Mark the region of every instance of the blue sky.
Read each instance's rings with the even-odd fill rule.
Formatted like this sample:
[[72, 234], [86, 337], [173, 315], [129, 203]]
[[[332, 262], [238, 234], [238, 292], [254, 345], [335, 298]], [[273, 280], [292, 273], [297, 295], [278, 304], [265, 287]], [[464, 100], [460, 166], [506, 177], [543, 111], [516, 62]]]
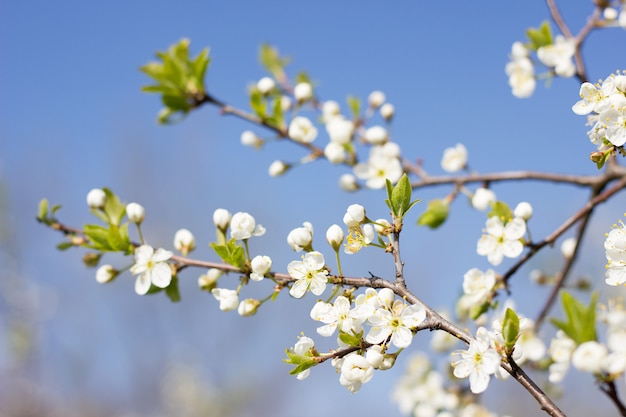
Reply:
[[[317, 368], [309, 381], [292, 381], [281, 361], [285, 347], [292, 346], [301, 330], [315, 332], [307, 314], [314, 298], [294, 303], [285, 296], [250, 320], [220, 313], [212, 296], [195, 291], [196, 270], [182, 276], [183, 303], [172, 305], [163, 296], [137, 298], [128, 275], [105, 287], [95, 284], [94, 271], [83, 268], [78, 250], [60, 253], [53, 248], [62, 238], [34, 222], [37, 202], [44, 197], [63, 205], [60, 218], [77, 226], [90, 221], [84, 197], [91, 188], [109, 186], [126, 201], [138, 201], [148, 209], [145, 232], [152, 244], [168, 246], [177, 228], [190, 228], [200, 242], [196, 257], [214, 259], [205, 244], [214, 237], [210, 216], [217, 207], [250, 212], [269, 229], [265, 237], [251, 243], [253, 251], [268, 253], [282, 272], [290, 260], [298, 258], [284, 242], [288, 231], [306, 221], [313, 222], [319, 240], [330, 224], [339, 223], [348, 204], [359, 202], [375, 217], [386, 215], [382, 191], [342, 194], [336, 182], [345, 169], [320, 162], [294, 170], [284, 177], [270, 180], [266, 169], [275, 158], [300, 159], [302, 150], [288, 144], [270, 144], [260, 152], [239, 145], [239, 134], [252, 126], [207, 107], [189, 116], [181, 125], [156, 126], [159, 98], [138, 91], [150, 81], [137, 70], [160, 50], [187, 36], [194, 54], [209, 45], [213, 59], [207, 77], [208, 90], [218, 98], [247, 109], [246, 87], [266, 74], [256, 60], [260, 44], [267, 41], [292, 58], [291, 75], [305, 69], [316, 84], [318, 97], [343, 102], [348, 94], [365, 98], [372, 90], [382, 90], [398, 110], [392, 134], [408, 159], [421, 158], [428, 172], [442, 174], [439, 162], [444, 148], [462, 142], [469, 150], [471, 167], [480, 172], [529, 169], [578, 174], [594, 174], [584, 119], [570, 112], [578, 92], [577, 81], [556, 79], [547, 89], [540, 82], [533, 98], [522, 101], [511, 96], [504, 69], [512, 42], [524, 39], [525, 29], [548, 19], [546, 4], [539, 2], [455, 2], [442, 6], [436, 2], [195, 2], [31, 2], [5, 1], [0, 14], [0, 177], [7, 192], [10, 246], [17, 258], [16, 274], [39, 297], [36, 312], [37, 357], [35, 379], [69, 402], [84, 394], [134, 411], [149, 408], [144, 399], [156, 395], [155, 381], [140, 378], [147, 369], [158, 377], [174, 361], [192, 362], [201, 375], [221, 386], [246, 380], [257, 386], [266, 377], [262, 393], [281, 392], [280, 399], [258, 402], [273, 415], [313, 415], [344, 410], [389, 410], [388, 390], [404, 366], [376, 378], [354, 397], [341, 388], [331, 367]], [[459, 292], [461, 275], [472, 266], [489, 266], [473, 252], [485, 215], [470, 210], [459, 200], [441, 232], [408, 227], [403, 248], [409, 273], [415, 276], [414, 289], [434, 306], [448, 306]], [[545, 236], [585, 201], [586, 193], [572, 187], [529, 183], [496, 185], [497, 196], [513, 205], [525, 199], [535, 205], [533, 236]], [[626, 45], [624, 30], [594, 32], [584, 48], [592, 81], [624, 66], [623, 59], [610, 45]], [[617, 196], [615, 204], [603, 207], [593, 223], [585, 258], [578, 263], [581, 273], [600, 279], [604, 260], [598, 246], [609, 226], [624, 212], [624, 196]], [[345, 262], [352, 275], [385, 274], [391, 270], [387, 258], [359, 255]], [[563, 2], [563, 12], [576, 33], [591, 10], [591, 2]], [[535, 312], [529, 296], [538, 290], [527, 283], [528, 267], [513, 284], [531, 317]], [[417, 192], [425, 200], [444, 196], [451, 190], [441, 187]], [[554, 266], [549, 255], [539, 257], [534, 266]], [[488, 402], [505, 412], [496, 395], [487, 395]], [[498, 389], [518, 392], [511, 381]], [[429, 337], [419, 334], [415, 343], [424, 345]]]

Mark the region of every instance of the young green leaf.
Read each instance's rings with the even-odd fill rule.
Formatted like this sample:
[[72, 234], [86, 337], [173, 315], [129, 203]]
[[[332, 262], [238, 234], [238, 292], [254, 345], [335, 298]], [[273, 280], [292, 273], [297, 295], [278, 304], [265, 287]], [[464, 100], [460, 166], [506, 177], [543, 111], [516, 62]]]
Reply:
[[352, 96], [348, 96], [347, 98], [347, 102], [352, 114], [354, 120], [359, 120], [360, 118], [361, 106], [361, 101], [356, 97]]
[[490, 218], [495, 216], [501, 219], [505, 223], [513, 218], [513, 212], [505, 202], [497, 201], [491, 205], [491, 209], [487, 216]]
[[225, 245], [219, 245], [214, 242], [210, 244], [211, 246], [218, 256], [225, 262], [236, 267], [241, 268], [244, 266], [245, 259], [245, 255], [243, 247], [234, 239], [230, 239]]
[[178, 283], [178, 278], [175, 276], [173, 276], [171, 282], [168, 287], [165, 288], [165, 292], [169, 299], [173, 302], [177, 302], [181, 301], [181, 297], [180, 295]]
[[519, 336], [520, 331], [520, 327], [519, 318], [515, 312], [515, 311], [510, 308], [507, 308], [502, 325], [502, 335], [504, 340], [507, 353], [512, 353], [515, 344]]
[[581, 344], [585, 342], [597, 340], [595, 325], [595, 317], [596, 305], [598, 294], [597, 292], [592, 295], [589, 305], [587, 307], [566, 291], [561, 291], [561, 302], [566, 316], [566, 320], [561, 320], [553, 318], [551, 320], [552, 323], [578, 344]]
[[48, 215], [49, 205], [48, 200], [44, 198], [40, 202], [38, 207], [38, 211], [37, 220], [41, 222], [47, 220]]
[[423, 213], [418, 220], [417, 224], [430, 227], [431, 229], [435, 229], [445, 222], [449, 213], [449, 205], [447, 200], [441, 199], [434, 199], [436, 200], [431, 200], [428, 204], [426, 212]]

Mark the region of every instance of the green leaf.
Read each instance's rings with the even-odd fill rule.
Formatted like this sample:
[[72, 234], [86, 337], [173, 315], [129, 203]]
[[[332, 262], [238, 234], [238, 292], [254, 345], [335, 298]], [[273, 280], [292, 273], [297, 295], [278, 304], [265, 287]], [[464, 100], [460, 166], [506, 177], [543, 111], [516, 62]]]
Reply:
[[279, 96], [274, 99], [272, 107], [273, 109], [273, 114], [270, 121], [275, 127], [280, 128], [284, 127], [284, 114], [281, 102], [281, 97]]
[[356, 334], [352, 332], [350, 333], [345, 332], [340, 330], [339, 333], [339, 339], [344, 343], [350, 346], [361, 346], [363, 332]]
[[296, 84], [299, 83], [308, 83], [312, 85], [313, 85], [310, 78], [306, 72], [299, 72], [296, 76], [295, 80]]
[[211, 243], [211, 246], [218, 256], [225, 262], [236, 267], [241, 268], [244, 266], [245, 259], [245, 255], [243, 247], [234, 239], [230, 239], [225, 245], [219, 245], [214, 242]]
[[348, 96], [347, 98], [347, 102], [353, 116], [353, 119], [356, 120], [360, 119], [361, 105], [361, 101], [356, 97], [352, 96]]
[[121, 226], [110, 225], [108, 232], [107, 240], [111, 251], [115, 251], [128, 252], [132, 245], [131, 246], [130, 240], [128, 234], [128, 223], [126, 223]]
[[181, 301], [181, 298], [179, 290], [178, 280], [177, 276], [173, 276], [171, 282], [169, 286], [165, 288], [165, 292], [169, 299], [173, 302], [177, 302]]
[[47, 199], [43, 198], [40, 202], [38, 207], [38, 211], [37, 220], [41, 222], [45, 221], [47, 219], [48, 215], [49, 204]]
[[513, 218], [513, 212], [505, 202], [497, 201], [491, 205], [491, 210], [488, 214], [488, 218], [495, 217], [493, 216], [500, 218], [504, 224]]
[[394, 214], [398, 217], [403, 218], [408, 211], [418, 201], [411, 202], [412, 188], [409, 180], [407, 175], [403, 173], [403, 175], [393, 189], [391, 197], [392, 204], [395, 209]]
[[119, 225], [124, 215], [125, 215], [126, 205], [122, 203], [117, 196], [111, 190], [107, 188], [102, 188], [106, 195], [106, 200], [105, 205], [103, 209], [108, 218], [108, 222], [113, 225]]
[[536, 51], [541, 47], [552, 44], [553, 42], [550, 26], [548, 22], [544, 21], [539, 28], [531, 28], [527, 29], [526, 34], [530, 42], [529, 48]]
[[422, 214], [418, 220], [417, 224], [423, 226], [427, 226], [432, 229], [436, 229], [444, 223], [449, 213], [449, 205], [447, 200], [441, 199], [431, 200], [428, 204], [427, 210]]
[[309, 359], [306, 361], [301, 363], [291, 370], [290, 373], [292, 375], [296, 375], [316, 365], [318, 363], [313, 359]]
[[108, 228], [98, 225], [84, 225], [84, 232], [86, 236], [90, 242], [90, 247], [97, 250], [110, 251], [110, 247], [108, 239], [109, 232]]
[[598, 292], [593, 293], [589, 304], [587, 307], [566, 291], [561, 291], [561, 298], [562, 304], [566, 317], [565, 321], [552, 318], [551, 323], [564, 332], [564, 333], [578, 344], [581, 344], [585, 342], [597, 340], [595, 325], [595, 315]]
[[62, 206], [59, 204], [57, 204], [53, 206], [50, 211], [52, 212], [50, 213], [54, 216], [58, 210], [60, 210]]
[[512, 353], [515, 344], [519, 336], [520, 332], [520, 327], [519, 318], [515, 312], [515, 311], [510, 308], [507, 308], [502, 325], [502, 333], [507, 353]]
[[478, 319], [481, 315], [488, 311], [491, 303], [485, 302], [479, 305], [473, 305], [468, 312], [471, 319], [474, 320]]
[[254, 112], [259, 118], [264, 119], [266, 118], [267, 105], [267, 101], [265, 98], [257, 88], [253, 88], [250, 94], [250, 105]]
[[274, 47], [268, 44], [262, 44], [259, 51], [259, 60], [262, 65], [272, 74], [279, 80], [283, 78], [284, 74], [284, 67], [289, 64], [290, 58], [280, 56], [278, 50]]
[[74, 246], [71, 242], [63, 242], [59, 244], [56, 247], [58, 250], [63, 251], [68, 249]]

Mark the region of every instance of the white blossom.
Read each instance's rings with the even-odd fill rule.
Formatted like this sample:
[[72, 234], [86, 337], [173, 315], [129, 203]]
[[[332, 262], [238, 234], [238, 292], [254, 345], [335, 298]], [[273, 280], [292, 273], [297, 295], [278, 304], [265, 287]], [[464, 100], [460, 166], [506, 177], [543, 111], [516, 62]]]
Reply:
[[301, 116], [296, 116], [291, 122], [288, 129], [288, 134], [291, 139], [297, 142], [303, 143], [307, 144], [313, 142], [316, 137], [318, 133], [317, 129], [308, 118]]
[[474, 208], [481, 211], [484, 211], [491, 206], [490, 205], [496, 201], [496, 197], [495, 193], [491, 190], [486, 188], [478, 188], [474, 193], [471, 199], [471, 203]]
[[573, 366], [579, 370], [595, 374], [601, 372], [603, 366], [603, 362], [608, 354], [608, 350], [606, 346], [596, 341], [588, 341], [579, 345], [572, 354], [571, 360]]
[[287, 268], [290, 276], [296, 280], [292, 285], [289, 292], [294, 298], [301, 298], [309, 290], [316, 295], [323, 293], [326, 287], [328, 271], [325, 268], [325, 262], [323, 254], [316, 251], [306, 253], [303, 257], [301, 261], [293, 261], [289, 263]]
[[313, 230], [313, 225], [309, 222], [304, 222], [302, 227], [295, 228], [289, 233], [287, 237], [287, 241], [289, 245], [294, 251], [299, 252], [305, 250], [309, 251], [312, 250]]
[[561, 35], [557, 35], [553, 44], [542, 46], [537, 51], [537, 56], [542, 63], [550, 68], [554, 68], [556, 74], [563, 77], [572, 77], [575, 73], [576, 69], [572, 59], [576, 51], [575, 38], [567, 39]]
[[225, 312], [235, 310], [239, 307], [239, 300], [237, 291], [228, 289], [218, 288], [214, 288], [212, 291], [213, 296], [220, 302], [219, 306], [220, 310]]
[[173, 253], [164, 249], [160, 248], [155, 251], [151, 246], [143, 244], [135, 249], [135, 264], [130, 268], [130, 272], [134, 275], [138, 275], [135, 284], [135, 290], [138, 295], [146, 295], [152, 285], [161, 288], [165, 288], [170, 285], [172, 277], [172, 271], [167, 261], [172, 257]]
[[366, 130], [363, 137], [367, 143], [374, 145], [381, 145], [385, 143], [388, 139], [388, 132], [384, 127], [380, 126], [372, 126]]
[[272, 162], [269, 167], [268, 170], [269, 175], [273, 177], [281, 176], [282, 175], [288, 171], [290, 167], [290, 165], [282, 161], [278, 160]]
[[386, 103], [381, 106], [379, 111], [381, 115], [385, 120], [390, 121], [393, 117], [395, 113], [395, 108], [392, 104], [388, 103]]
[[351, 353], [345, 357], [341, 367], [340, 384], [348, 389], [350, 392], [355, 393], [359, 390], [362, 384], [369, 382], [373, 376], [374, 369], [370, 363], [362, 356], [356, 353]]
[[565, 239], [561, 244], [560, 249], [562, 254], [565, 259], [571, 259], [573, 256], [576, 249], [577, 243], [577, 239], [573, 237], [572, 237]]
[[486, 232], [479, 240], [477, 244], [477, 253], [483, 256], [487, 256], [489, 262], [493, 265], [499, 265], [502, 261], [504, 256], [511, 258], [516, 258], [522, 253], [524, 245], [520, 240], [526, 232], [526, 224], [523, 219], [516, 217], [508, 221], [505, 226], [498, 216], [491, 216], [486, 223]]
[[446, 148], [441, 161], [441, 165], [443, 169], [447, 172], [452, 173], [457, 172], [465, 168], [467, 164], [468, 155], [467, 150], [464, 145], [459, 143], [454, 147]]
[[230, 223], [231, 233], [231, 237], [237, 240], [241, 240], [248, 239], [253, 236], [262, 236], [266, 230], [261, 224], [257, 225], [254, 217], [247, 213], [243, 212], [237, 212], [232, 217]]
[[251, 267], [252, 271], [249, 277], [254, 281], [259, 281], [263, 280], [264, 276], [270, 271], [272, 264], [272, 259], [268, 256], [256, 255], [251, 261]]
[[484, 392], [489, 384], [490, 376], [498, 370], [501, 362], [501, 358], [497, 351], [491, 347], [491, 341], [487, 331], [484, 327], [480, 327], [477, 331], [476, 338], [471, 340], [467, 351], [462, 351], [455, 353], [462, 358], [452, 364], [454, 368], [453, 374], [458, 378], [464, 378], [469, 376], [471, 390], [475, 395]]
[[412, 330], [424, 321], [426, 317], [426, 312], [424, 307], [418, 303], [411, 305], [407, 305], [401, 300], [395, 300], [390, 310], [380, 308], [367, 320], [373, 325], [365, 338], [369, 343], [378, 344], [383, 343], [390, 337], [391, 343], [399, 349], [407, 347], [411, 344], [413, 336]]
[[259, 138], [254, 132], [247, 130], [243, 132], [242, 133], [240, 139], [241, 144], [245, 146], [253, 147], [257, 149], [261, 148], [264, 143], [263, 139]]

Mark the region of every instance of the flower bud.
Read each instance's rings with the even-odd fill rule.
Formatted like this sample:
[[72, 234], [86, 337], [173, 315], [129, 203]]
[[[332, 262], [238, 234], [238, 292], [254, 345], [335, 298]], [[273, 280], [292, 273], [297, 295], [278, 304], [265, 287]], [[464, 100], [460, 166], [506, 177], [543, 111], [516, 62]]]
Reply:
[[386, 98], [384, 93], [380, 91], [373, 91], [368, 97], [368, 103], [370, 107], [375, 109], [379, 107], [384, 104]]
[[489, 208], [490, 204], [495, 202], [496, 198], [495, 194], [492, 190], [484, 188], [478, 188], [472, 197], [471, 202], [472, 206], [477, 210], [484, 211]]
[[257, 149], [261, 148], [264, 143], [263, 139], [259, 138], [254, 132], [247, 130], [241, 134], [240, 140], [242, 144], [242, 145], [256, 148]]
[[388, 235], [390, 231], [392, 225], [391, 224], [388, 220], [384, 219], [380, 218], [382, 219], [377, 219], [374, 223], [374, 227], [377, 233], [381, 235]]
[[514, 210], [514, 215], [515, 217], [519, 217], [525, 220], [525, 221], [529, 220], [532, 216], [533, 213], [533, 209], [529, 202], [520, 202], [516, 207]]
[[385, 120], [389, 122], [394, 116], [395, 112], [395, 108], [392, 104], [388, 103], [386, 103], [381, 106], [379, 110], [381, 115]]
[[562, 243], [560, 249], [562, 254], [565, 259], [571, 259], [573, 256], [576, 249], [577, 243], [576, 238], [571, 238], [565, 239]]
[[351, 142], [354, 131], [354, 123], [341, 117], [335, 117], [326, 122], [326, 129], [332, 143], [342, 144], [346, 144]]
[[603, 152], [597, 151], [590, 153], [590, 160], [595, 163], [601, 163], [604, 159], [605, 156]]
[[216, 288], [218, 279], [223, 275], [223, 271], [216, 268], [210, 268], [205, 275], [201, 275], [198, 279], [198, 285], [200, 289], [207, 291], [211, 291]]
[[244, 317], [252, 316], [257, 312], [258, 308], [261, 304], [260, 300], [252, 299], [246, 299], [241, 301], [238, 307], [238, 314]]
[[101, 189], [92, 189], [87, 195], [87, 203], [90, 208], [95, 209], [102, 209], [106, 202], [106, 193]]
[[373, 367], [377, 369], [383, 364], [384, 359], [384, 355], [382, 352], [382, 346], [378, 345], [373, 345], [368, 348], [366, 352], [365, 357], [368, 363]]
[[129, 220], [134, 223], [140, 224], [144, 220], [145, 216], [145, 209], [139, 204], [134, 202], [127, 204], [126, 209], [126, 214]]
[[360, 223], [364, 221], [366, 216], [364, 207], [358, 204], [351, 204], [347, 209], [346, 213], [343, 218], [344, 223], [348, 226], [356, 226], [360, 224]]
[[194, 250], [196, 244], [195, 239], [193, 235], [189, 230], [185, 229], [179, 229], [175, 234], [174, 241], [174, 245], [175, 249], [181, 252], [185, 256], [190, 252]]
[[284, 112], [291, 110], [292, 106], [292, 101], [290, 97], [286, 96], [281, 96], [280, 101], [281, 108], [283, 111]]
[[119, 272], [110, 265], [106, 264], [98, 268], [96, 272], [96, 281], [101, 284], [109, 283], [115, 279]]
[[231, 214], [228, 210], [221, 208], [214, 210], [213, 217], [213, 221], [216, 227], [224, 232], [228, 227], [231, 220]]
[[358, 184], [355, 176], [351, 174], [342, 174], [340, 177], [339, 182], [339, 186], [342, 190], [350, 192], [353, 192], [359, 189], [359, 184]]
[[259, 281], [263, 280], [265, 275], [270, 271], [272, 264], [272, 259], [268, 256], [263, 256], [259, 255], [254, 257], [251, 261], [251, 267], [252, 271], [249, 277], [254, 281]]
[[299, 82], [294, 88], [294, 96], [299, 103], [301, 103], [312, 99], [313, 95], [313, 89], [310, 83], [306, 82]]
[[331, 118], [340, 114], [340, 108], [339, 104], [335, 101], [331, 100], [324, 102], [322, 108], [323, 119], [327, 122]]
[[334, 142], [329, 142], [324, 149], [324, 155], [330, 163], [334, 164], [338, 164], [342, 163], [346, 161], [346, 154], [345, 150], [341, 144]]
[[303, 250], [310, 251], [312, 250], [313, 228], [312, 224], [309, 222], [304, 222], [303, 227], [295, 228], [288, 234], [287, 241], [290, 246], [294, 251], [298, 252]]
[[608, 21], [614, 21], [618, 16], [618, 11], [614, 8], [610, 7], [608, 7], [603, 10], [603, 18]]
[[468, 156], [467, 150], [463, 145], [459, 143], [455, 147], [445, 148], [443, 156], [441, 162], [441, 166], [446, 172], [453, 173], [457, 172], [465, 168], [467, 164]]
[[275, 160], [270, 166], [268, 170], [269, 175], [273, 177], [281, 176], [285, 173], [290, 169], [291, 165], [279, 160]]
[[329, 245], [336, 251], [338, 251], [342, 244], [345, 236], [342, 228], [338, 224], [334, 224], [329, 227], [326, 233], [326, 239]]
[[268, 95], [271, 91], [276, 85], [275, 81], [271, 78], [269, 77], [262, 77], [257, 83], [257, 87], [260, 92], [264, 95]]
[[381, 145], [385, 143], [388, 139], [388, 135], [387, 131], [384, 127], [380, 126], [372, 126], [365, 131], [364, 138], [368, 143], [375, 145]]

